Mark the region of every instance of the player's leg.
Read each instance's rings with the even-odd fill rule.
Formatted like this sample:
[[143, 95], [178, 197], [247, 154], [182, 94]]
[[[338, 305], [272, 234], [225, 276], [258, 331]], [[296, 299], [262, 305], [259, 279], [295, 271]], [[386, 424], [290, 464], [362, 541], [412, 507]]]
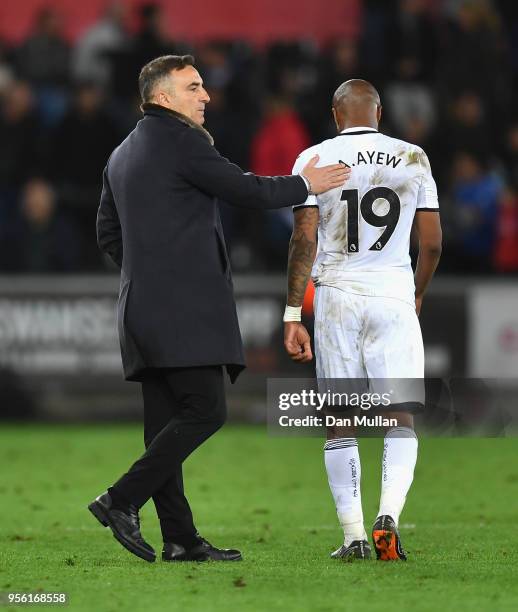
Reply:
[[418, 449], [418, 442], [414, 429], [412, 412], [422, 399], [422, 379], [424, 375], [424, 352], [420, 327], [416, 314], [411, 306], [399, 300], [378, 298], [372, 298], [367, 324], [364, 346], [365, 365], [370, 379], [381, 384], [382, 379], [390, 379], [390, 386], [395, 387], [401, 403], [393, 405], [390, 412], [384, 412], [383, 416], [397, 420], [397, 425], [386, 430], [384, 442], [380, 503], [378, 514], [373, 530], [373, 537], [378, 559], [407, 559], [401, 546], [398, 528], [399, 518], [404, 506], [408, 492], [412, 484]]
[[379, 511], [377, 516], [390, 515], [397, 525], [413, 480], [418, 451], [418, 440], [413, 427], [413, 418], [411, 414], [400, 412], [391, 412], [386, 414], [387, 418], [396, 418], [399, 425], [387, 429], [385, 434], [382, 467], [382, 479]]
[[[361, 355], [357, 349], [361, 332], [361, 319], [354, 302], [354, 298], [337, 289], [326, 287], [317, 287], [315, 298], [315, 346], [317, 377], [325, 385], [331, 379], [360, 378], [364, 376]], [[327, 439], [324, 448], [324, 460], [330, 488], [334, 500], [338, 518], [344, 533], [344, 544], [331, 555], [335, 557], [370, 558], [370, 551], [364, 526], [361, 496], [361, 465], [354, 426], [329, 425], [326, 432]], [[342, 419], [353, 416], [350, 410], [335, 412], [327, 409], [326, 414]]]
[[364, 525], [361, 495], [361, 465], [355, 429], [329, 426], [327, 430], [327, 438], [324, 448], [324, 457], [329, 486], [334, 500], [338, 519], [344, 534], [344, 541], [342, 546], [333, 553], [332, 557], [345, 557], [370, 558], [370, 552]]

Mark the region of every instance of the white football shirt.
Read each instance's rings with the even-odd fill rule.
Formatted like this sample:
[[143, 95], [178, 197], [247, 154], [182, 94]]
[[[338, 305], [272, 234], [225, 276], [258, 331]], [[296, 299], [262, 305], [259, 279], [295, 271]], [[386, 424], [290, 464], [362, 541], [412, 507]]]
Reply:
[[318, 249], [312, 272], [314, 285], [334, 286], [357, 294], [389, 297], [415, 304], [415, 288], [409, 252], [411, 230], [416, 210], [438, 211], [437, 191], [426, 153], [417, 146], [385, 135], [372, 128], [356, 127], [344, 130], [335, 137], [303, 151], [294, 163], [293, 174], [299, 174], [310, 159], [316, 154], [320, 156], [318, 167], [343, 161], [352, 168], [351, 176], [344, 186], [317, 196], [309, 196], [306, 202], [293, 208], [315, 206], [319, 207]]

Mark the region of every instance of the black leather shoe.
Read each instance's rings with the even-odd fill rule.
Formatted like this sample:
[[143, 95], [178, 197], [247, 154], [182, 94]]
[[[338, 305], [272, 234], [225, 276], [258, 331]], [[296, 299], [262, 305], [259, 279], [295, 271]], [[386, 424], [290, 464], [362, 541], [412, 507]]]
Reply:
[[185, 547], [175, 543], [164, 543], [164, 547], [162, 553], [162, 561], [239, 561], [243, 559], [240, 551], [231, 549], [217, 549], [204, 539], [198, 536], [199, 543], [193, 547], [186, 549]]
[[116, 509], [112, 509], [112, 500], [110, 495], [106, 492], [98, 497], [88, 507], [89, 510], [102, 525], [110, 528], [115, 538], [129, 551], [139, 557], [149, 562], [154, 562], [156, 559], [156, 554], [154, 550], [143, 538], [140, 532], [140, 524], [138, 511], [134, 506], [130, 505], [127, 512]]

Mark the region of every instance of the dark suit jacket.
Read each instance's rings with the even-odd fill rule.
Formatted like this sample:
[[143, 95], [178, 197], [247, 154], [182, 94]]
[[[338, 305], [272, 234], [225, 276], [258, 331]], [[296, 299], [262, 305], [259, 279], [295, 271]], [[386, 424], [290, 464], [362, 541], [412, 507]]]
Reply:
[[236, 206], [261, 209], [276, 208], [303, 202], [307, 197], [307, 190], [302, 177], [260, 177], [246, 173], [217, 153], [207, 132], [183, 116], [156, 105], [144, 105], [144, 118], [112, 154], [103, 174], [103, 187], [97, 221], [97, 236], [100, 249], [109, 255], [122, 270], [118, 308], [118, 327], [125, 378], [140, 381], [145, 368], [226, 365], [233, 382], [244, 366], [244, 355], [235, 306], [230, 268], [217, 205], [218, 198]]

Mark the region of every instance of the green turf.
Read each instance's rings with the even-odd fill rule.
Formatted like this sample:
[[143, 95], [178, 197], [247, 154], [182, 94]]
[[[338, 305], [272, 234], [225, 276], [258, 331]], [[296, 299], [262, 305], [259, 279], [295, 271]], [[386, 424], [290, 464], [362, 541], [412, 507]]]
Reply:
[[[516, 439], [421, 440], [416, 478], [401, 521], [403, 542], [409, 553], [408, 563], [355, 562], [345, 563], [327, 557], [341, 539], [324, 473], [320, 439], [271, 439], [263, 428], [227, 427], [202, 447], [185, 465], [187, 488], [201, 533], [217, 545], [241, 547], [245, 556], [244, 562], [224, 564], [149, 564], [130, 555], [91, 516], [85, 506], [126, 468], [141, 450], [141, 429], [135, 426], [4, 426], [0, 432], [1, 499], [0, 544], [0, 591], [68, 592], [70, 610], [328, 610], [518, 610], [517, 566], [518, 467]], [[363, 466], [362, 485], [366, 523], [370, 525], [375, 516], [379, 491], [379, 464], [380, 440], [362, 440], [360, 448]], [[142, 512], [142, 529], [146, 538], [159, 550], [161, 540], [153, 506], [149, 503]]]

